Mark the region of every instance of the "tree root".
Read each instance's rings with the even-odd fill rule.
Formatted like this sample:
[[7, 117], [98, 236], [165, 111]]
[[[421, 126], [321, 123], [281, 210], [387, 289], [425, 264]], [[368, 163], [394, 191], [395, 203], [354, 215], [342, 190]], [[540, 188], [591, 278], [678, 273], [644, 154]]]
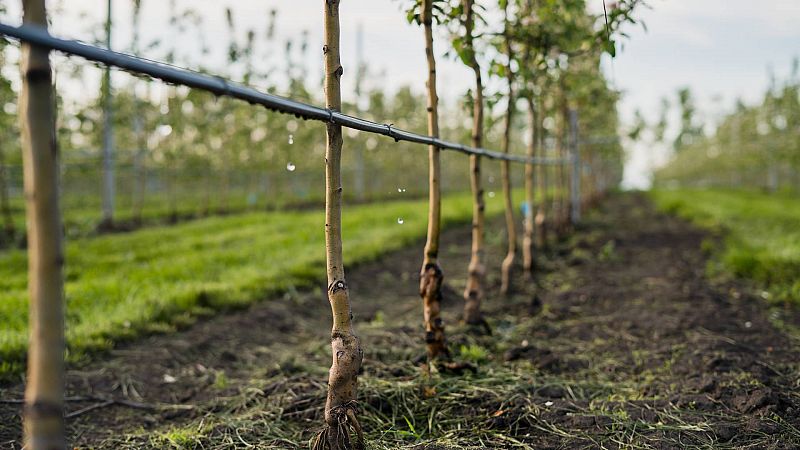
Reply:
[[364, 434], [356, 415], [357, 406], [355, 400], [332, 409], [330, 413], [334, 423], [333, 425], [327, 424], [315, 437], [311, 446], [311, 450], [365, 450]]
[[472, 318], [472, 320], [465, 320], [465, 324], [468, 326], [471, 333], [479, 335], [492, 336], [493, 332], [491, 327], [488, 322], [484, 317], [481, 316], [477, 318]]

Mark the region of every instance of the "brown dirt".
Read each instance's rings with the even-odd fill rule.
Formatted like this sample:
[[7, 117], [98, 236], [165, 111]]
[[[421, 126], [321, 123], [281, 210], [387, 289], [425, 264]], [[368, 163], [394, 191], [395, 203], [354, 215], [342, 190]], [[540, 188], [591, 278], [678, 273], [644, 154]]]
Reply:
[[[448, 287], [443, 306], [451, 347], [478, 364], [478, 375], [441, 375], [438, 398], [408, 401], [411, 408], [440, 401], [439, 428], [419, 437], [389, 432], [407, 427], [402, 417], [394, 417], [399, 400], [384, 393], [421, 377], [412, 361], [423, 353], [420, 302], [416, 292], [422, 244], [349, 270], [355, 318], [365, 351], [362, 398], [369, 435], [390, 448], [417, 443], [415, 449], [489, 448], [800, 448], [800, 348], [797, 337], [776, 326], [780, 321], [797, 322], [797, 310], [771, 310], [740, 282], [707, 280], [701, 243], [710, 236], [684, 222], [655, 212], [642, 195], [619, 195], [591, 214], [570, 240], [553, 245], [546, 258], [540, 256], [537, 283], [526, 282], [517, 269], [512, 298], [499, 299], [499, 268], [504, 252], [501, 222], [490, 222], [488, 265], [486, 310], [493, 336], [475, 336], [457, 322], [469, 251], [469, 228], [449, 229], [444, 238], [442, 263]], [[69, 370], [69, 396], [68, 413], [103, 405], [67, 421], [71, 442], [78, 447], [105, 448], [177, 447], [186, 448], [239, 448], [245, 440], [261, 443], [259, 448], [295, 448], [308, 439], [320, 420], [328, 356], [329, 311], [322, 284], [311, 292], [295, 292], [202, 322], [177, 333], [144, 338]], [[0, 404], [0, 448], [19, 448], [19, 404]], [[186, 425], [201, 431], [202, 437], [188, 443], [152, 437]], [[0, 399], [21, 399], [21, 386], [0, 387]], [[458, 416], [459, 428], [449, 428], [443, 420]], [[268, 406], [280, 405], [278, 416], [267, 416]], [[270, 422], [296, 431], [269, 430]], [[470, 347], [486, 350], [484, 355], [470, 356]], [[249, 430], [243, 423], [262, 424]], [[109, 398], [120, 402], [104, 405]]]

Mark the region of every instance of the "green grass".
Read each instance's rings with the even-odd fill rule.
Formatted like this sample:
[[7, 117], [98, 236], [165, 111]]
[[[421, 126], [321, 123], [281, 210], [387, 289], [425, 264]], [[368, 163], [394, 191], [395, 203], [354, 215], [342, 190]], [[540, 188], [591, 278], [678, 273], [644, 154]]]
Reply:
[[678, 215], [706, 228], [724, 233], [724, 248], [718, 250], [717, 261], [729, 272], [737, 276], [752, 279], [765, 287], [771, 300], [779, 302], [800, 302], [800, 198], [787, 194], [770, 194], [742, 191], [714, 190], [659, 190], [651, 192], [651, 197], [664, 210]]
[[[66, 330], [69, 359], [74, 361], [93, 351], [111, 348], [115, 342], [151, 332], [168, 331], [219, 310], [242, 306], [282, 291], [308, 286], [325, 278], [323, 211], [250, 212], [235, 216], [206, 218], [170, 227], [153, 227], [129, 233], [69, 240], [66, 245]], [[416, 200], [371, 204], [345, 208], [343, 219], [344, 256], [347, 265], [371, 260], [386, 252], [401, 248], [425, 236], [427, 222], [427, 201]], [[0, 252], [0, 377], [13, 376], [22, 370], [27, 340], [27, 257], [23, 250]], [[444, 225], [469, 221], [471, 214], [471, 200], [469, 194], [447, 196], [442, 204]], [[487, 215], [498, 214], [502, 209], [501, 195], [487, 200]]]

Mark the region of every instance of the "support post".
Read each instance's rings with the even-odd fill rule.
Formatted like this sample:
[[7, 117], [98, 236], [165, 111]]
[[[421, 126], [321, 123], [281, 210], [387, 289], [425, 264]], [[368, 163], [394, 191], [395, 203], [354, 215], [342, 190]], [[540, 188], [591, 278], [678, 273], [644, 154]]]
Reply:
[[573, 225], [577, 224], [580, 220], [581, 212], [581, 164], [578, 127], [578, 111], [570, 108], [569, 113], [570, 141], [570, 153], [572, 165], [571, 202], [571, 220]]
[[[103, 185], [102, 208], [102, 227], [113, 227], [115, 192], [115, 180], [113, 154], [113, 129], [111, 81], [110, 66], [106, 66], [104, 73], [103, 93], [104, 101], [103, 155]], [[112, 0], [107, 0], [107, 15], [105, 27], [106, 35], [106, 47], [111, 51], [112, 9]]]

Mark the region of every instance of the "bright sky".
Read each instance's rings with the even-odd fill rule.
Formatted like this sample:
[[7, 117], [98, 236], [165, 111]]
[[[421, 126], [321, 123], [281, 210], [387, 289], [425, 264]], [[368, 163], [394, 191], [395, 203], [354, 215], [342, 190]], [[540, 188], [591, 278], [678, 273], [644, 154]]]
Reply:
[[[636, 26], [628, 30], [631, 36], [616, 59], [605, 64], [606, 71], [617, 87], [625, 93], [621, 106], [622, 120], [629, 121], [637, 108], [651, 121], [656, 120], [660, 98], [673, 94], [680, 86], [690, 86], [697, 96], [700, 110], [708, 123], [731, 106], [738, 97], [755, 102], [764, 91], [768, 82], [768, 66], [782, 77], [788, 72], [793, 57], [800, 55], [800, 0], [648, 0], [651, 9], [641, 12], [648, 31]], [[372, 86], [392, 89], [407, 83], [421, 91], [424, 87], [425, 63], [421, 29], [407, 23], [401, 7], [409, 0], [343, 0], [341, 8], [343, 65], [345, 69], [344, 94], [352, 93], [357, 56], [357, 28], [363, 27], [363, 53], [370, 63], [372, 74], [368, 81]], [[304, 29], [309, 32], [309, 56], [307, 66], [310, 74], [320, 74], [322, 35], [322, 0], [177, 0], [178, 9], [194, 8], [204, 16], [203, 30], [212, 53], [201, 60], [211, 69], [224, 70], [228, 35], [224, 17], [224, 7], [231, 6], [241, 34], [252, 28], [263, 36], [271, 9], [278, 9], [276, 35], [267, 64], [276, 65], [279, 73], [285, 72], [284, 43], [288, 38], [298, 42]], [[105, 0], [48, 0], [50, 8], [59, 12], [52, 17], [55, 35], [85, 40], [99, 39], [103, 32], [101, 24], [105, 13]], [[142, 21], [142, 42], [148, 42], [160, 37], [175, 45], [184, 56], [179, 64], [198, 64], [201, 41], [193, 30], [181, 39], [167, 30], [168, 0], [142, 0], [144, 5]], [[652, 166], [665, 158], [666, 151], [646, 144], [631, 146], [625, 177], [626, 187], [647, 187]], [[451, 102], [471, 85], [470, 73], [458, 63], [440, 58], [439, 76], [441, 96]], [[128, 50], [131, 34], [131, 0], [112, 0], [114, 5], [115, 31], [113, 48]], [[18, 2], [12, 2], [7, 20], [19, 23]], [[162, 59], [167, 50], [163, 47], [144, 53], [149, 58]], [[599, 10], [602, 0], [589, 0], [593, 10]], [[437, 53], [441, 54], [446, 48], [440, 39]]]

